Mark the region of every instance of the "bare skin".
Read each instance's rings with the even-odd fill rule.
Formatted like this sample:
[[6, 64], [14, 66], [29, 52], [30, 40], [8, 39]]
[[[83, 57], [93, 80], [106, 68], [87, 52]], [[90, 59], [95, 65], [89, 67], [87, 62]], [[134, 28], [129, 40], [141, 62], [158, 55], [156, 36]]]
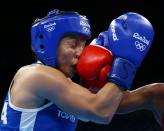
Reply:
[[78, 57], [79, 57], [83, 49], [85, 44], [85, 38], [78, 36], [70, 37], [64, 37], [61, 41], [58, 50], [58, 59], [59, 69], [52, 68], [47, 66], [36, 64], [31, 65], [23, 67], [16, 73], [12, 87], [10, 92], [11, 94], [11, 101], [15, 106], [28, 109], [37, 108], [43, 105], [48, 101], [51, 101], [57, 105], [57, 106], [65, 111], [70, 113], [74, 115], [78, 118], [84, 121], [91, 121], [97, 123], [105, 124], [109, 124], [114, 114], [117, 109], [122, 98], [123, 93], [117, 85], [108, 82], [96, 95], [92, 93], [83, 87], [71, 81], [68, 77], [70, 77], [74, 74], [75, 70], [75, 66], [78, 61]]
[[164, 114], [164, 83], [152, 83], [154, 84], [149, 84], [141, 87], [137, 89], [132, 91], [128, 91], [124, 93], [123, 98], [121, 101], [121, 102], [117, 111], [117, 113], [123, 114], [125, 113], [132, 112], [136, 110], [143, 109], [147, 109], [152, 111], [158, 123], [161, 125], [161, 121]]

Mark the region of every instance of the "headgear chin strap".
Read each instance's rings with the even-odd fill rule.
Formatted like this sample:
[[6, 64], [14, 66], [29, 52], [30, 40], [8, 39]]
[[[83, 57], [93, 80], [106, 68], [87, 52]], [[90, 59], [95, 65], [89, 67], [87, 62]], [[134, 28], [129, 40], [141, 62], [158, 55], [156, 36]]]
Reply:
[[55, 10], [49, 12], [47, 16], [39, 20], [35, 21], [32, 27], [31, 32], [32, 42], [32, 46], [33, 50], [40, 61], [47, 65], [54, 67], [57, 67], [57, 48], [60, 40], [64, 35], [69, 34], [77, 34], [82, 35], [89, 39], [91, 37], [90, 26], [89, 20], [86, 17], [79, 14], [75, 12], [60, 12], [60, 11], [55, 9]]

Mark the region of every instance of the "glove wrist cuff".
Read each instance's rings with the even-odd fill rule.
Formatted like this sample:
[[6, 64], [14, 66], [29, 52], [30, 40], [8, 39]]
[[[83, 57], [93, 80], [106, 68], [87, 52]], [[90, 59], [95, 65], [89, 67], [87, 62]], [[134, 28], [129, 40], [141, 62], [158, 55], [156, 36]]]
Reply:
[[137, 68], [136, 68], [134, 64], [129, 61], [125, 59], [121, 58], [120, 59], [119, 57], [115, 59], [112, 66], [112, 69], [108, 76], [108, 81], [112, 82], [120, 86], [125, 90], [130, 89], [131, 87], [131, 85], [135, 76]]

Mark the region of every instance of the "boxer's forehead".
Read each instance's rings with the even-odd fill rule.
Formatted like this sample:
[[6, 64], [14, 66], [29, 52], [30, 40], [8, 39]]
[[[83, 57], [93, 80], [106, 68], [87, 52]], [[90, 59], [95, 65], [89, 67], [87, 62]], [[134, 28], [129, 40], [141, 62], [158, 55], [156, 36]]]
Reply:
[[72, 39], [76, 39], [85, 40], [83, 41], [87, 40], [86, 36], [82, 35], [83, 34], [79, 34], [75, 33], [77, 34], [71, 33], [69, 34], [67, 34], [63, 35], [62, 39], [67, 37]]

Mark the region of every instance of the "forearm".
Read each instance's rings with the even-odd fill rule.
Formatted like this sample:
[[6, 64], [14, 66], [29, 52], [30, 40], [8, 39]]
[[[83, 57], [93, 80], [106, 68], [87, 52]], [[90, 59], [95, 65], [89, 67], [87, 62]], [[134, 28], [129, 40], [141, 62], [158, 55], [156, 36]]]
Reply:
[[95, 105], [94, 109], [98, 110], [95, 112], [99, 112], [104, 118], [106, 118], [108, 124], [110, 122], [117, 109], [122, 98], [123, 93], [122, 92], [118, 86], [114, 84], [110, 83], [107, 83], [96, 95]]
[[[76, 84], [73, 85], [76, 85], [71, 88], [71, 94], [70, 94], [64, 95], [66, 100], [69, 105], [68, 104], [64, 104], [65, 108], [62, 109], [67, 109], [67, 111], [74, 115], [79, 119], [83, 121], [91, 121], [95, 123], [104, 124], [109, 124], [118, 107], [120, 102], [122, 98], [122, 92], [115, 84], [107, 83], [97, 94], [93, 94], [84, 88], [81, 87], [77, 89], [76, 87], [80, 86]], [[72, 96], [74, 97], [70, 97], [70, 95]], [[69, 102], [72, 101], [74, 102]], [[78, 89], [78, 93], [77, 91]]]
[[[122, 91], [114, 84], [108, 83], [96, 94], [91, 93], [90, 91], [79, 85], [67, 79], [62, 73], [56, 70], [50, 71], [52, 72], [47, 73], [47, 69], [43, 74], [47, 74], [46, 75], [42, 75], [42, 77], [40, 77], [42, 72], [38, 72], [37, 79], [39, 79], [39, 83], [40, 85], [35, 86], [41, 88], [36, 88], [35, 91], [39, 97], [42, 97], [47, 99], [55, 103], [58, 107], [67, 112], [74, 115], [78, 118], [82, 120], [95, 122], [96, 123], [106, 124], [110, 122], [122, 98]], [[54, 76], [58, 76], [59, 77], [54, 77]], [[43, 88], [46, 87], [48, 88]]]
[[141, 87], [137, 89], [132, 91], [128, 91], [124, 92], [123, 97], [118, 108], [117, 113], [122, 114], [131, 112], [141, 109], [148, 109], [151, 105], [151, 99], [152, 93], [151, 95], [150, 89], [145, 86], [144, 86], [142, 87]]
[[[122, 98], [122, 91], [114, 84], [107, 84], [96, 94], [91, 93], [90, 91], [79, 85], [75, 83], [68, 81], [64, 81], [66, 82], [61, 84], [66, 86], [62, 90], [62, 86], [60, 85], [57, 86], [59, 90], [53, 92], [59, 92], [54, 94], [52, 91], [46, 93], [51, 101], [54, 101], [55, 104], [65, 111], [70, 113], [74, 115], [79, 119], [85, 121], [90, 121], [101, 124], [109, 124], [113, 116], [113, 115], [117, 109], [120, 102]], [[52, 96], [52, 98], [49, 97]]]

